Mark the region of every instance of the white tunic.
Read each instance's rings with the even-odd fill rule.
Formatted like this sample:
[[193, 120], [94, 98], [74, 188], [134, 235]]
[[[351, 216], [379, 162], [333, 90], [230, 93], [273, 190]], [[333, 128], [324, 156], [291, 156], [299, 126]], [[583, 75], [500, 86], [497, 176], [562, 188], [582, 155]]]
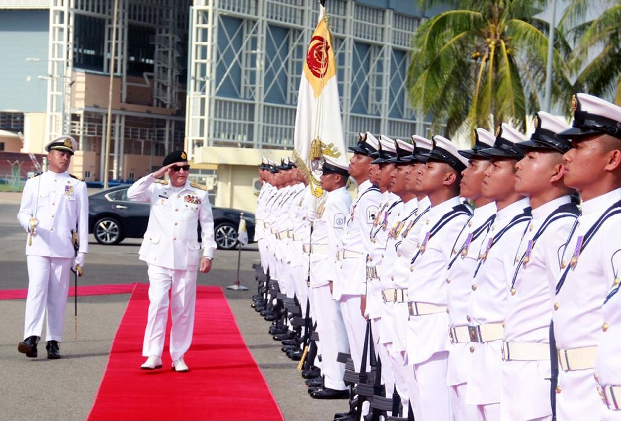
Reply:
[[[578, 225], [570, 240], [563, 256], [563, 260], [570, 268], [560, 290], [558, 285], [553, 319], [557, 349], [568, 349], [597, 346], [601, 337], [603, 324], [602, 305], [613, 281], [616, 277], [615, 268], [611, 261], [621, 246], [620, 228], [621, 224], [621, 215], [617, 214], [606, 220], [577, 258], [575, 266], [570, 265], [575, 253], [578, 241], [610, 206], [621, 199], [621, 189], [617, 189], [582, 203], [582, 214], [578, 219]], [[597, 393], [593, 369], [587, 369], [568, 371], [559, 368], [557, 403], [557, 416], [559, 420], [568, 419], [592, 420], [600, 417], [601, 401]]]
[[563, 248], [578, 215], [577, 208], [571, 204], [569, 196], [563, 196], [542, 205], [532, 211], [532, 219], [529, 228], [522, 239], [518, 251], [518, 262], [514, 268], [507, 303], [507, 312], [505, 320], [504, 341], [511, 343], [535, 343], [542, 344], [542, 354], [538, 360], [505, 360], [502, 364], [502, 392], [500, 413], [502, 420], [529, 420], [551, 416], [550, 387], [549, 327], [552, 317], [556, 283], [562, 272], [559, 250]]

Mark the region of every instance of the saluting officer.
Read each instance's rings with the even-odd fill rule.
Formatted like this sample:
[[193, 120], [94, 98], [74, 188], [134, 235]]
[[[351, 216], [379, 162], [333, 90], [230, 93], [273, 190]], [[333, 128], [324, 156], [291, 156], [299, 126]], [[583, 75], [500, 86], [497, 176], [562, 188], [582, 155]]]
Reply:
[[518, 147], [525, 150], [525, 157], [516, 164], [516, 192], [528, 196], [532, 210], [532, 220], [520, 243], [515, 267], [511, 275], [507, 303], [503, 344], [501, 412], [501, 420], [537, 420], [552, 419], [552, 408], [550, 398], [550, 357], [549, 330], [552, 317], [556, 283], [562, 273], [559, 251], [563, 248], [579, 213], [577, 205], [570, 200], [572, 191], [563, 184], [564, 170], [562, 155], [569, 150], [571, 144], [555, 135], [569, 128], [567, 124], [546, 112], [540, 111], [535, 117], [535, 130], [529, 141], [518, 143]]
[[460, 185], [460, 195], [472, 202], [475, 207], [472, 217], [463, 228], [452, 249], [446, 281], [447, 285], [447, 308], [449, 319], [449, 339], [450, 339], [447, 377], [451, 407], [455, 420], [479, 420], [476, 406], [465, 403], [468, 372], [471, 367], [471, 354], [468, 348], [469, 339], [467, 315], [471, 291], [472, 279], [476, 266], [481, 243], [490, 227], [496, 212], [496, 206], [493, 201], [482, 196], [481, 186], [489, 165], [489, 157], [482, 156], [478, 151], [493, 146], [495, 139], [494, 135], [481, 127], [474, 130], [475, 144], [471, 150], [458, 150], [461, 155], [469, 160], [469, 165], [462, 173]]
[[[172, 323], [170, 341], [170, 351], [173, 369], [178, 372], [188, 372], [188, 367], [184, 360], [184, 355], [190, 347], [193, 333], [195, 310], [197, 269], [204, 273], [210, 272], [215, 248], [213, 216], [206, 187], [188, 181], [189, 167], [186, 151], [173, 151], [165, 157], [162, 168], [136, 181], [128, 190], [128, 197], [133, 201], [148, 202], [151, 208], [148, 226], [139, 253], [139, 258], [147, 263], [150, 283], [149, 292], [150, 303], [142, 353], [147, 359], [141, 368], [149, 370], [161, 368], [170, 295]], [[200, 222], [202, 245], [198, 240], [198, 226]], [[169, 180], [159, 179], [167, 173]]]
[[[607, 333], [611, 324], [603, 319], [602, 306], [618, 275], [621, 246], [621, 217], [619, 213], [621, 191], [621, 107], [587, 94], [576, 94], [574, 101], [574, 114], [573, 127], [557, 135], [572, 141], [572, 148], [564, 155], [565, 173], [565, 184], [579, 191], [582, 201], [582, 213], [563, 253], [563, 272], [557, 284], [553, 318], [556, 343], [559, 360], [559, 372], [556, 399], [558, 420], [595, 420], [601, 417], [601, 406], [594, 374], [597, 346], [601, 339], [607, 340], [601, 344], [603, 355], [608, 355], [611, 340]], [[617, 366], [613, 371], [598, 370], [599, 382], [603, 385], [616, 384], [609, 377], [619, 370]]]
[[[30, 357], [37, 357], [37, 344], [40, 338], [43, 326], [43, 320], [47, 315], [46, 346], [48, 359], [60, 359], [59, 344], [62, 340], [62, 335], [71, 269], [84, 266], [84, 257], [88, 249], [88, 200], [86, 184], [67, 172], [71, 159], [77, 147], [77, 142], [70, 136], [61, 136], [48, 143], [45, 148], [48, 153], [49, 170], [28, 180], [24, 187], [20, 209], [17, 217], [20, 224], [28, 233], [26, 249], [29, 283], [25, 314], [24, 341], [19, 343], [18, 350]], [[72, 240], [72, 232], [77, 229], [79, 244], [77, 255]]]

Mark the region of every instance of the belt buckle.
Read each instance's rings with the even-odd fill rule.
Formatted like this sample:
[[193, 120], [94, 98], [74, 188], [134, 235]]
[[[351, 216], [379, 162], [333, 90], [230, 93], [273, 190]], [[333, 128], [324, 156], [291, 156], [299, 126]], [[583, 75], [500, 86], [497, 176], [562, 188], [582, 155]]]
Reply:
[[396, 287], [394, 290], [394, 302], [397, 303], [398, 290]]
[[455, 329], [454, 327], [450, 327], [449, 330], [449, 338], [451, 343], [456, 343], [456, 334], [454, 333]]
[[480, 332], [478, 328], [480, 326], [470, 325], [469, 324], [468, 329], [469, 338], [471, 342], [481, 342]]
[[410, 317], [415, 315], [413, 304], [415, 302], [408, 302], [408, 309]]
[[387, 298], [386, 297], [385, 290], [382, 290], [381, 294], [382, 296], [382, 300], [383, 298], [384, 303], [388, 302]]

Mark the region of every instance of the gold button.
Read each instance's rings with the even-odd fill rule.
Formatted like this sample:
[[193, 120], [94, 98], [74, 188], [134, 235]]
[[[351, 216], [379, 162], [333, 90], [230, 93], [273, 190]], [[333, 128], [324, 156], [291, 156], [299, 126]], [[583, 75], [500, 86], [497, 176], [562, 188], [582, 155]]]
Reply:
[[473, 353], [474, 353], [475, 349], [475, 347], [474, 346], [470, 346], [470, 352]]
[[495, 229], [495, 225], [492, 225], [491, 227], [491, 231], [494, 231]]
[[615, 285], [613, 286], [618, 286], [620, 283], [621, 279], [618, 277], [617, 276], [614, 280], [613, 284]]
[[448, 284], [452, 281], [448, 278], [446, 280], [447, 285]]
[[555, 311], [559, 309], [560, 305], [558, 302], [554, 304], [554, 309]]
[[472, 222], [468, 222], [468, 227], [472, 227]]
[[562, 386], [557, 386], [555, 390], [556, 393], [559, 394], [560, 394], [562, 390], [561, 387]]
[[54, 206], [55, 204], [55, 202], [54, 202], [50, 205]]
[[511, 289], [510, 292], [512, 296], [514, 296], [516, 292], [516, 290], [515, 289]]
[[609, 326], [609, 324], [608, 323], [604, 323], [602, 327], [602, 331], [605, 332], [608, 330]]
[[477, 290], [477, 285], [475, 284], [472, 285], [472, 290], [475, 291]]
[[53, 226], [50, 230], [50, 231], [54, 231], [54, 230]]
[[391, 276], [391, 280], [394, 281], [394, 276], [395, 275]]
[[413, 265], [410, 267], [410, 271], [413, 272], [414, 270], [414, 266]]
[[369, 262], [372, 262], [373, 260], [373, 258], [369, 256], [368, 259]]
[[178, 211], [178, 208], [176, 208], [175, 211]]
[[470, 316], [466, 316], [468, 317], [466, 318], [468, 322], [471, 322], [471, 317]]
[[567, 262], [566, 261], [562, 261], [561, 265], [561, 269], [565, 269], [567, 265]]
[[53, 218], [56, 216], [53, 214], [50, 216]]
[[175, 224], [175, 226], [178, 225], [178, 222], [175, 222], [174, 226]]
[[176, 241], [178, 239], [175, 237], [174, 236], [173, 241]]

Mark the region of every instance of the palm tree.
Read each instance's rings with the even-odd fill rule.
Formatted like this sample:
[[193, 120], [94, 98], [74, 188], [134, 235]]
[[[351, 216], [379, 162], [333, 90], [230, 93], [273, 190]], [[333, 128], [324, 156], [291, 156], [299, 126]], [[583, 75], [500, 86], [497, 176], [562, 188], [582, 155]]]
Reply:
[[[561, 24], [570, 26], [578, 22], [583, 22], [573, 27], [570, 32], [577, 45], [573, 51], [570, 63], [572, 69], [576, 75], [575, 91], [585, 91], [597, 96], [613, 99], [615, 103], [621, 104], [621, 0], [609, 0], [605, 2], [596, 2], [581, 0], [574, 0], [566, 10]], [[587, 15], [596, 16], [595, 19], [585, 22]]]
[[[449, 10], [434, 16], [420, 26], [412, 39], [413, 53], [407, 81], [409, 97], [415, 109], [431, 115], [435, 132], [441, 131], [441, 125], [446, 125], [445, 134], [451, 136], [460, 128], [470, 130], [475, 127], [493, 128], [504, 121], [524, 130], [526, 116], [539, 111], [544, 85], [547, 56], [549, 23], [535, 17], [546, 5], [546, 0], [456, 0], [456, 10]], [[572, 91], [568, 86], [568, 68], [564, 59], [569, 50], [560, 30], [556, 39], [553, 64], [555, 77], [553, 81], [552, 98], [557, 100], [564, 95], [569, 96]], [[419, 0], [419, 6], [426, 7], [439, 2], [432, 0]]]

